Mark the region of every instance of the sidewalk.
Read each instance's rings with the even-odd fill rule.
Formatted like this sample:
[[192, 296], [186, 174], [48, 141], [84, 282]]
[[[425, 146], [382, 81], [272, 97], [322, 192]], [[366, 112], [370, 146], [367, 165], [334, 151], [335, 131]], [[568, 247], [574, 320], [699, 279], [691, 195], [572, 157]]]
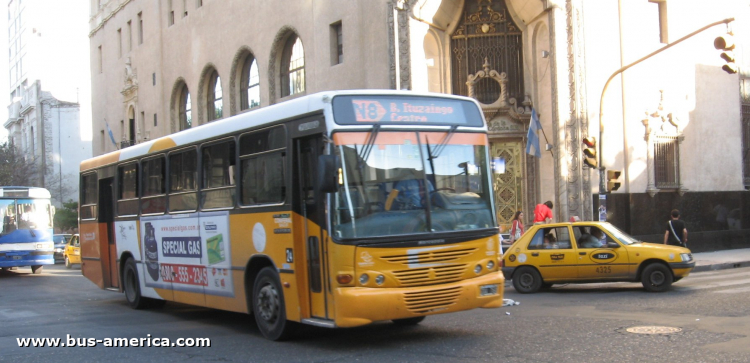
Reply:
[[744, 267], [750, 267], [750, 248], [738, 249], [710, 252], [692, 253], [693, 256], [696, 261], [696, 265], [692, 272], [699, 272]]

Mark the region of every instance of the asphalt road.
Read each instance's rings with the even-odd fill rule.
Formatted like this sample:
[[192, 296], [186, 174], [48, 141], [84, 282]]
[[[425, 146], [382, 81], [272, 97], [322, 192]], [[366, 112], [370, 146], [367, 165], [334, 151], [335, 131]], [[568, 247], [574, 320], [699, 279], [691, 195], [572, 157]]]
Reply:
[[[28, 268], [0, 274], [0, 362], [135, 361], [180, 362], [184, 361], [303, 362], [549, 362], [750, 362], [750, 268], [696, 273], [677, 283], [667, 293], [646, 293], [638, 283], [564, 285], [533, 295], [519, 295], [508, 284], [505, 297], [517, 301], [520, 305], [428, 317], [421, 325], [413, 327], [397, 327], [387, 322], [359, 328], [335, 330], [302, 326], [291, 341], [271, 342], [263, 339], [250, 316], [171, 303], [160, 309], [135, 311], [128, 307], [122, 294], [100, 290], [81, 275], [79, 269], [67, 270], [62, 265], [46, 266], [43, 275], [32, 275]], [[112, 348], [99, 344], [94, 348], [68, 347], [46, 348], [19, 347], [17, 338], [96, 338], [147, 338], [149, 333], [152, 338], [211, 338], [211, 347], [166, 347]], [[625, 329], [639, 326], [662, 326], [682, 329], [672, 334], [633, 334]]]

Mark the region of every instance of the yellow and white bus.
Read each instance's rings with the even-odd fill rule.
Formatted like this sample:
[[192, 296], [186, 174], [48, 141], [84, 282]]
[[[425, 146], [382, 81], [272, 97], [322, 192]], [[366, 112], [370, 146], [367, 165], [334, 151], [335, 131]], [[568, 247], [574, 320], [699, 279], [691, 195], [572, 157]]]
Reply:
[[83, 274], [101, 288], [124, 292], [131, 307], [140, 308], [169, 301], [254, 314], [262, 335], [273, 340], [284, 338], [294, 321], [324, 327], [351, 327], [387, 320], [406, 325], [419, 323], [426, 315], [501, 306], [504, 280], [498, 266], [499, 239], [494, 204], [486, 125], [478, 104], [471, 99], [457, 96], [381, 90], [321, 92], [216, 121], [83, 161], [80, 176], [80, 233]]

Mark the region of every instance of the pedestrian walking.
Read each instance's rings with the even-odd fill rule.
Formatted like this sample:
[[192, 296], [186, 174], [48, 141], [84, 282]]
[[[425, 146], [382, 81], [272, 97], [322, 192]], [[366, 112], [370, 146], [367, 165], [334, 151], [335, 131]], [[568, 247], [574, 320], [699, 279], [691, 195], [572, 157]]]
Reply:
[[671, 210], [671, 218], [668, 222], [666, 228], [664, 236], [664, 244], [668, 244], [678, 246], [687, 247], [687, 243], [688, 233], [685, 222], [679, 219], [681, 213], [676, 209]]
[[552, 207], [553, 209], [553, 203], [550, 201], [546, 201], [545, 203], [536, 205], [534, 212], [534, 219], [533, 224], [543, 224], [550, 223], [553, 218]]
[[524, 232], [523, 217], [524, 215], [522, 211], [517, 211], [514, 216], [512, 221], [512, 225], [510, 231], [510, 243], [512, 244], [522, 236]]

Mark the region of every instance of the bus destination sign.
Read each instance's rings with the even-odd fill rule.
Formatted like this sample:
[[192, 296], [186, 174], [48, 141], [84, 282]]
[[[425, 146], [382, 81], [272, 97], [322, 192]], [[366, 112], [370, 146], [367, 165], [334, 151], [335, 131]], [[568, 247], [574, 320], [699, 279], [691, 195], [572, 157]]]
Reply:
[[437, 121], [441, 118], [447, 115], [452, 115], [455, 111], [454, 106], [438, 106], [433, 103], [404, 101], [398, 102], [389, 102], [386, 109], [381, 102], [377, 100], [359, 99], [353, 99], [352, 101], [355, 112], [355, 117], [358, 122], [374, 122], [385, 121], [398, 122], [402, 121], [411, 122], [422, 122]]
[[445, 125], [459, 125], [482, 126], [482, 120], [477, 108], [473, 102], [463, 100], [432, 97], [406, 96], [400, 97], [372, 95], [374, 96], [338, 96], [333, 99], [334, 117], [337, 123], [342, 124], [371, 123], [399, 123]]

